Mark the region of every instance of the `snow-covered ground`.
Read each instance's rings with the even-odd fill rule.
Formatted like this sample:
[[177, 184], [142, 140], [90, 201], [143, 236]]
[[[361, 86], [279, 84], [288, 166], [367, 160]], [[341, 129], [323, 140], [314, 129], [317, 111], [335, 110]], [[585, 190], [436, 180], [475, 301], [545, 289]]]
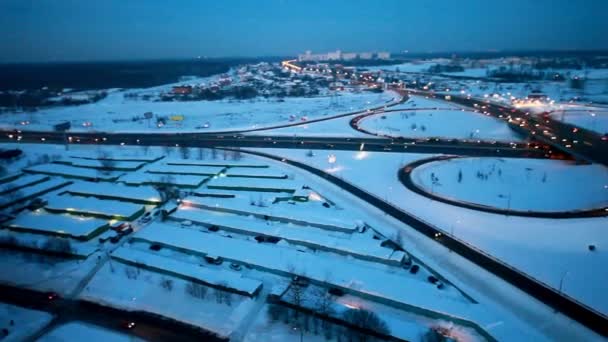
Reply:
[[218, 290], [202, 285], [204, 294], [200, 297], [195, 297], [189, 294], [187, 287], [191, 282], [175, 277], [169, 276], [113, 261], [106, 264], [98, 271], [81, 294], [80, 298], [128, 310], [139, 310], [162, 315], [210, 330], [222, 336], [228, 336], [237, 326], [251, 304], [252, 300], [246, 297], [233, 294], [228, 302], [218, 301], [214, 293]]
[[[336, 252], [340, 244], [333, 245], [334, 250], [324, 251], [303, 246], [303, 240], [312, 236], [289, 231], [297, 229], [314, 231], [314, 241], [323, 243], [321, 232], [305, 224], [270, 223], [268, 233], [300, 240], [295, 242], [259, 243], [239, 231], [263, 231], [262, 218], [250, 219], [257, 223], [240, 230], [213, 232], [199, 225], [189, 225], [171, 220], [136, 227], [135, 242], [119, 247], [151, 255], [149, 248], [154, 244], [185, 248], [180, 251], [167, 247], [158, 252], [160, 256], [194, 264], [208, 263], [200, 257], [207, 254], [224, 258], [227, 262], [217, 266], [263, 282], [262, 294], [277, 283], [276, 276], [289, 280], [287, 275], [305, 270], [307, 277], [323, 284], [329, 277], [333, 285], [349, 289], [354, 296], [373, 301], [387, 301], [397, 310], [408, 312], [407, 305], [422, 307], [435, 312], [451, 314], [471, 320], [500, 340], [544, 340], [560, 336], [578, 340], [593, 335], [579, 325], [555, 314], [542, 305], [446, 250], [434, 242], [417, 234], [375, 209], [317, 177], [279, 162], [243, 154], [239, 160], [222, 160], [222, 156], [211, 157], [208, 152], [180, 163], [178, 149], [149, 148], [121, 146], [74, 146], [66, 153], [60, 145], [20, 145], [27, 156], [7, 166], [8, 172], [17, 172], [28, 164], [24, 159], [47, 153], [68, 154], [107, 150], [124, 157], [158, 156], [171, 153], [174, 162], [157, 161], [146, 166], [189, 164], [226, 164], [268, 166], [267, 173], [288, 175], [288, 179], [276, 179], [277, 183], [288, 181], [295, 182], [297, 194], [303, 195], [300, 186], [305, 184], [321, 198], [333, 208], [294, 201], [265, 201], [272, 197], [289, 196], [289, 193], [263, 193], [263, 206], [252, 205], [251, 200], [258, 201], [260, 192], [243, 190], [220, 190], [234, 195], [239, 209], [248, 208], [297, 218], [307, 222], [315, 220], [315, 215], [331, 212], [331, 218], [353, 228], [364, 221], [377, 236], [367, 240], [375, 246], [388, 238], [396, 240], [421, 269], [414, 275], [404, 268], [350, 257]], [[306, 157], [306, 151], [284, 150], [286, 156], [293, 156], [342, 176], [355, 176], [357, 185], [414, 210], [416, 214], [443, 227], [455, 217], [465, 222], [454, 227], [463, 238], [552, 284], [561, 274], [562, 267], [573, 269], [561, 290], [588, 301], [589, 297], [582, 292], [601, 294], [602, 275], [591, 270], [599, 270], [606, 259], [601, 247], [591, 255], [583, 248], [575, 254], [573, 245], [583, 241], [606, 220], [578, 220], [568, 226], [552, 225], [553, 220], [522, 220], [486, 215], [432, 202], [425, 198], [409, 194], [396, 179], [397, 167], [422, 155], [355, 152], [316, 151], [316, 157]], [[80, 297], [131, 310], [142, 310], [159, 313], [228, 335], [234, 332], [258, 312], [259, 298], [234, 297], [230, 306], [212, 299], [210, 294], [204, 299], [193, 298], [186, 290], [187, 282], [181, 278], [129, 266], [113, 257], [108, 259], [88, 284], [81, 284], [81, 280], [104, 254], [104, 249], [83, 261], [63, 260], [50, 266], [42, 261], [27, 259], [21, 251], [1, 258], [3, 267], [17, 269], [13, 274], [0, 276], [1, 281], [65, 293], [82, 286]], [[559, 230], [555, 247], [545, 240], [539, 242], [548, 250], [542, 254], [537, 241], [531, 243], [521, 242], [521, 236], [529, 229], [538, 230], [532, 238], [549, 237], [549, 228]], [[196, 196], [209, 191], [205, 184], [193, 191], [197, 200], [216, 204], [215, 199]], [[351, 233], [327, 231], [327, 245], [338, 241], [338, 235], [359, 234], [354, 229]], [[430, 275], [437, 275], [446, 286], [439, 290], [427, 280]], [[352, 239], [352, 249], [360, 253], [366, 238]], [[593, 285], [567, 281], [575, 277], [594, 279]], [[573, 227], [582, 233], [574, 239], [564, 237]], [[566, 259], [557, 251], [564, 247], [574, 254]], [[233, 260], [244, 266], [240, 271], [230, 270]], [[327, 157], [331, 153], [337, 156], [336, 164], [328, 164]], [[115, 186], [126, 194], [137, 187]], [[166, 289], [164, 280], [172, 280], [172, 290]], [[152, 257], [150, 262], [172, 268]], [[587, 263], [591, 268], [575, 269], [582, 263]], [[222, 199], [222, 205], [229, 205], [231, 199]], [[186, 251], [196, 251], [198, 255], [190, 255]], [[397, 302], [406, 304], [405, 308], [398, 307]], [[122, 285], [108, 287], [108, 283]], [[338, 215], [339, 211], [350, 215]]]
[[413, 110], [411, 111], [381, 113], [369, 116], [359, 121], [359, 126], [367, 131], [385, 136], [414, 138], [423, 137], [433, 137], [478, 140], [493, 140], [514, 142], [522, 140], [514, 131], [509, 128], [506, 122], [478, 113], [461, 110]]
[[[430, 156], [419, 154], [396, 154], [376, 152], [315, 151], [315, 157], [308, 157], [306, 151], [281, 149], [258, 149], [263, 152], [301, 161], [338, 176], [394, 204], [421, 219], [477, 247], [512, 266], [586, 304], [601, 312], [608, 313], [608, 296], [604, 295], [603, 286], [608, 280], [608, 273], [602, 271], [608, 259], [608, 250], [600, 246], [608, 245], [608, 237], [602, 233], [608, 222], [606, 217], [583, 219], [538, 219], [498, 215], [466, 209], [431, 200], [407, 190], [397, 179], [397, 170], [406, 164]], [[587, 179], [594, 175], [581, 174], [576, 178], [570, 177], [571, 188], [581, 183], [580, 178]], [[329, 154], [336, 155], [336, 163], [331, 165], [326, 161]], [[593, 253], [587, 249], [590, 243], [598, 247]], [[472, 193], [483, 190], [471, 186]]]
[[[163, 102], [124, 98], [125, 91], [112, 92], [105, 98], [95, 103], [77, 106], [57, 107], [45, 109], [32, 113], [4, 113], [0, 118], [0, 128], [17, 128], [25, 130], [53, 130], [53, 125], [69, 120], [72, 124], [71, 131], [155, 132], [193, 131], [208, 132], [223, 131], [239, 129], [252, 129], [323, 117], [382, 105], [398, 97], [394, 92], [375, 93], [365, 92], [356, 93], [348, 91], [342, 92], [336, 97], [325, 96], [311, 97], [290, 97], [280, 100], [276, 98], [256, 98], [252, 100], [184, 101]], [[183, 115], [183, 121], [168, 121], [165, 126], [158, 128], [154, 119], [149, 120], [143, 119], [144, 112], [151, 112], [160, 116]], [[23, 120], [30, 121], [29, 125], [24, 126], [20, 124]], [[196, 128], [204, 125], [209, 122], [209, 128]], [[84, 122], [93, 124], [89, 127], [82, 126]], [[137, 120], [131, 120], [135, 117], [141, 117]]]
[[498, 208], [522, 211], [573, 211], [608, 207], [608, 168], [601, 165], [578, 165], [565, 161], [510, 158], [455, 158], [423, 164], [411, 172], [412, 181], [428, 192], [441, 197]]
[[28, 309], [4, 303], [0, 303], [0, 329], [6, 329], [8, 332], [8, 336], [0, 338], [4, 342], [16, 342], [26, 340], [27, 337], [31, 336], [50, 322], [53, 316], [50, 314], [45, 312]]
[[141, 339], [114, 331], [109, 330], [104, 328], [81, 322], [71, 322], [58, 326], [48, 333], [41, 337], [38, 341], [47, 342], [66, 342], [78, 340], [82, 341], [85, 340], [93, 342], [101, 341], [124, 342], [134, 342], [143, 341]]
[[[325, 121], [309, 123], [302, 125], [260, 131], [248, 133], [254, 135], [270, 135], [293, 136], [307, 136], [314, 137], [321, 136], [344, 137], [374, 137], [354, 129], [350, 125], [350, 121], [359, 114], [337, 118]], [[413, 109], [425, 109], [460, 110], [461, 107], [453, 103], [427, 98], [420, 96], [410, 96], [406, 102], [387, 108], [391, 110], [398, 109], [412, 110]]]

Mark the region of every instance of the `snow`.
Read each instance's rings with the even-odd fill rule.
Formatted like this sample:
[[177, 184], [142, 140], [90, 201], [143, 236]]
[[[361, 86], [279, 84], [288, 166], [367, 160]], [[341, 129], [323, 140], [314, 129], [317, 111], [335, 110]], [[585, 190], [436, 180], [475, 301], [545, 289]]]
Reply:
[[561, 105], [553, 111], [551, 114], [554, 120], [563, 121], [569, 124], [590, 130], [602, 134], [608, 134], [608, 108], [595, 107]]
[[[248, 307], [252, 305], [253, 301], [247, 297], [233, 294], [231, 304], [219, 303], [213, 297], [214, 289], [203, 287], [208, 289], [206, 296], [202, 299], [193, 297], [186, 292], [185, 288], [190, 282], [178, 278], [160, 274], [142, 269], [135, 269], [122, 263], [110, 262], [102, 266], [79, 296], [80, 299], [97, 302], [101, 304], [132, 311], [143, 311], [161, 315], [204, 328], [222, 336], [228, 336], [238, 325]], [[162, 280], [169, 280], [173, 282], [172, 290], [166, 290], [161, 285]], [[130, 278], [126, 275], [130, 267], [135, 275]]]
[[[557, 160], [545, 160], [510, 158], [456, 158], [442, 161], [436, 161], [414, 168], [411, 174], [413, 181], [428, 192], [446, 198], [498, 208], [525, 211], [573, 211], [608, 207], [608, 168], [600, 165], [579, 165]], [[439, 180], [431, 181], [431, 173]], [[462, 181], [458, 182], [459, 171], [462, 175]], [[484, 189], [484, 191], [470, 191], [473, 189]], [[482, 173], [481, 177], [476, 176], [478, 172]]]
[[[290, 115], [295, 115], [299, 121], [303, 118], [310, 119], [363, 109], [383, 104], [393, 98], [394, 94], [390, 92], [379, 94], [364, 92], [360, 93], [342, 92], [336, 98], [328, 96], [308, 97], [287, 97], [280, 101], [276, 98], [256, 98], [252, 100], [184, 101], [175, 101], [165, 102], [136, 99], [124, 99], [123, 94], [134, 91], [130, 90], [109, 93], [107, 97], [95, 103], [76, 106], [64, 106], [49, 108], [33, 113], [6, 113], [1, 116], [0, 128], [23, 128], [19, 123], [25, 119], [29, 121], [28, 130], [53, 130], [53, 125], [66, 121], [72, 122], [72, 131], [85, 131], [142, 132], [165, 132], [186, 131], [217, 132], [239, 129], [252, 129], [290, 123]], [[133, 117], [138, 116], [142, 117], [144, 112], [151, 112], [160, 116], [184, 115], [184, 120], [177, 122], [169, 121], [167, 125], [157, 129], [155, 120], [148, 121], [144, 119], [133, 121]], [[210, 127], [206, 129], [196, 129], [205, 123], [210, 122]], [[92, 127], [82, 127], [84, 121], [92, 123]]]
[[253, 235], [264, 235], [280, 237], [291, 243], [300, 244], [322, 250], [326, 250], [361, 258], [365, 260], [371, 260], [388, 263], [390, 262], [398, 264], [400, 260], [390, 260], [395, 250], [380, 246], [381, 241], [372, 239], [370, 234], [354, 233], [350, 234], [337, 232], [329, 234], [326, 230], [312, 227], [302, 227], [258, 219], [248, 216], [236, 215], [182, 206], [178, 211], [172, 214], [170, 218], [181, 220], [187, 220], [199, 224], [214, 225], [223, 230]]
[[68, 236], [81, 239], [88, 239], [89, 235], [107, 225], [107, 221], [99, 219], [68, 215], [49, 214], [40, 211], [34, 212], [26, 212], [19, 214], [14, 220], [4, 225], [11, 229], [20, 230], [31, 230], [43, 233], [49, 233], [62, 236]]
[[67, 296], [77, 287], [79, 283], [91, 270], [95, 264], [96, 258], [90, 257], [85, 260], [74, 258], [66, 258], [50, 256], [28, 252], [15, 251], [4, 248], [0, 250], [0, 268], [4, 270], [12, 270], [9, 272], [0, 272], [0, 282], [8, 285], [33, 289], [40, 291], [53, 291], [58, 293], [63, 296]]
[[126, 174], [118, 180], [125, 183], [128, 185], [136, 185], [138, 186], [143, 185], [166, 184], [173, 184], [179, 187], [187, 187], [194, 188], [200, 186], [209, 177], [184, 174], [156, 174], [144, 172], [140, 170], [138, 172]]
[[[303, 275], [318, 282], [323, 282], [347, 289], [357, 294], [398, 305], [414, 306], [440, 314], [448, 311], [450, 316], [482, 320], [481, 309], [464, 298], [457, 292], [439, 290], [425, 280], [402, 276], [395, 270], [386, 270], [356, 263], [343, 257], [306, 253], [277, 245], [261, 244], [244, 240], [223, 237], [217, 234], [201, 232], [182, 228], [179, 234], [174, 233], [177, 228], [158, 223], [154, 223], [137, 233], [134, 239], [161, 244], [201, 254], [219, 256], [226, 260], [240, 261], [267, 271], [279, 273], [294, 273]], [[403, 270], [403, 275], [408, 271]]]
[[113, 218], [120, 219], [128, 219], [144, 209], [143, 205], [138, 205], [133, 203], [109, 200], [102, 200], [92, 197], [87, 197], [64, 195], [55, 195], [46, 197], [48, 204], [44, 207], [49, 211], [56, 211], [70, 213], [75, 213], [89, 215], [98, 215], [109, 219]]
[[260, 178], [267, 178], [282, 179], [287, 178], [287, 174], [272, 170], [274, 171], [269, 171], [263, 168], [248, 168], [250, 169], [236, 168], [237, 169], [229, 168], [225, 173], [227, 177]]
[[156, 204], [162, 202], [159, 194], [153, 187], [144, 185], [132, 186], [128, 186], [121, 184], [100, 183], [94, 182], [76, 181], [65, 189], [68, 193], [75, 195], [104, 197], [116, 199], [124, 201], [131, 201], [139, 203], [147, 203]]
[[[27, 340], [27, 337], [31, 336], [50, 322], [53, 316], [51, 314], [41, 311], [33, 310], [4, 303], [0, 303], [0, 329], [7, 329], [9, 333], [7, 337], [2, 338], [2, 342], [19, 341]], [[9, 324], [11, 320], [15, 323], [13, 325]]]
[[199, 263], [195, 264], [183, 262], [155, 254], [141, 251], [134, 249], [122, 247], [112, 253], [112, 258], [128, 263], [140, 264], [151, 270], [163, 272], [168, 272], [171, 274], [198, 280], [208, 284], [228, 288], [234, 291], [252, 296], [261, 288], [262, 283], [259, 281], [242, 277], [240, 273], [231, 271], [207, 267]]
[[521, 139], [514, 131], [510, 129], [506, 122], [476, 112], [449, 110], [414, 110], [410, 111], [383, 113], [366, 117], [359, 121], [359, 126], [368, 131], [386, 136], [414, 138], [423, 137], [437, 137], [444, 138], [494, 140], [505, 141], [520, 141]]
[[184, 165], [152, 164], [146, 168], [145, 172], [151, 173], [166, 174], [177, 174], [192, 175], [213, 176], [219, 173], [225, 169], [221, 166], [206, 166]]
[[64, 342], [73, 341], [74, 339], [91, 341], [92, 342], [98, 341], [129, 342], [143, 341], [141, 339], [131, 336], [113, 331], [86, 323], [76, 321], [63, 324], [57, 327], [39, 339], [42, 342]]
[[21, 188], [29, 186], [48, 180], [49, 178], [45, 176], [39, 175], [24, 175], [12, 181], [3, 184], [0, 188], [0, 194], [3, 194], [16, 191]]
[[116, 179], [121, 174], [114, 172], [104, 173], [91, 168], [86, 168], [54, 163], [45, 164], [35, 165], [22, 170], [31, 173], [39, 173], [49, 175], [55, 175], [69, 178], [90, 179], [97, 179], [111, 181]]
[[139, 168], [145, 164], [144, 162], [130, 161], [115, 161], [113, 160], [104, 165], [100, 160], [92, 159], [73, 158], [71, 159], [66, 159], [55, 162], [58, 163], [62, 163], [79, 167], [84, 167], [98, 169], [106, 169], [128, 171], [133, 171]]
[[[284, 201], [275, 202], [273, 197], [261, 194], [248, 198], [244, 195], [231, 198], [205, 197], [190, 196], [182, 200], [182, 204], [210, 210], [231, 212], [243, 215], [256, 215], [260, 217], [267, 217], [270, 219], [302, 225], [308, 225], [318, 227], [323, 229], [347, 232], [354, 231], [357, 225], [350, 213], [343, 210], [333, 210], [323, 207], [320, 202], [295, 202], [295, 204], [291, 204]], [[253, 199], [256, 205], [250, 205]]]
[[65, 186], [66, 185], [70, 184], [70, 182], [60, 179], [50, 179], [50, 180], [35, 184], [21, 189], [17, 192], [13, 193], [13, 198], [9, 198], [9, 196], [4, 196], [0, 200], [0, 208], [6, 207], [12, 205], [12, 204], [29, 198], [33, 198]]
[[299, 187], [291, 180], [285, 179], [259, 178], [251, 179], [244, 177], [214, 177], [208, 182], [207, 187], [214, 189], [232, 189], [230, 190], [248, 189], [261, 191], [278, 192], [285, 192], [292, 193]]
[[[406, 189], [397, 178], [397, 170], [409, 162], [430, 157], [424, 154], [399, 154], [375, 152], [317, 151], [314, 157], [306, 157], [306, 151], [281, 149], [260, 149], [260, 151], [303, 162], [334, 174], [401, 208], [407, 212], [480, 249], [555, 289], [560, 289], [564, 293], [601, 312], [608, 313], [608, 296], [604, 296], [603, 286], [608, 280], [608, 273], [602, 271], [608, 259], [608, 250], [600, 248], [591, 253], [586, 247], [590, 244], [601, 246], [608, 244], [608, 236], [602, 233], [608, 222], [607, 217], [578, 219], [548, 219], [505, 216], [471, 210], [428, 199]], [[335, 154], [338, 159], [333, 169], [327, 169], [326, 156], [329, 152]], [[580, 184], [576, 179], [570, 178], [569, 183]], [[588, 174], [577, 178], [589, 179]]]

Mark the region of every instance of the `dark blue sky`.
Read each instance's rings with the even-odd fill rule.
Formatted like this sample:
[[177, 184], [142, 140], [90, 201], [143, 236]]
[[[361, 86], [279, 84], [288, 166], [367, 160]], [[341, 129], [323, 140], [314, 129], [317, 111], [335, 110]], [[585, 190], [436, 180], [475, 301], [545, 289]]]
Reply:
[[562, 49], [608, 49], [607, 0], [419, 0], [415, 1], [397, 0], [301, 0], [216, 0], [0, 0], [0, 62], [180, 58], [200, 55], [212, 57], [230, 56], [294, 55], [305, 50], [322, 51], [341, 49], [345, 51], [377, 50], [422, 52], [433, 51], [454, 51]]

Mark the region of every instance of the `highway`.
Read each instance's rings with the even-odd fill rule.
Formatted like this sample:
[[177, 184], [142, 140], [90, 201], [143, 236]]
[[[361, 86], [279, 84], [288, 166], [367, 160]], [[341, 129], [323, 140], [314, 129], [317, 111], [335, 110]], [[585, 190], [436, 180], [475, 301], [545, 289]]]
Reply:
[[400, 153], [404, 152], [437, 154], [444, 153], [457, 155], [535, 158], [545, 158], [550, 157], [551, 153], [546, 147], [538, 144], [531, 144], [523, 143], [513, 144], [498, 142], [444, 140], [436, 139], [378, 138], [313, 137], [248, 135], [236, 134], [229, 135], [221, 134], [179, 133], [91, 133], [87, 132], [77, 133], [23, 131], [11, 131], [0, 131], [0, 142], [27, 143], [120, 145], [151, 146], [224, 147], [257, 148], [331, 149], [357, 151], [361, 150]]
[[[608, 141], [602, 139], [600, 134], [564, 123], [553, 119], [547, 115], [532, 115], [519, 109], [500, 105], [492, 103], [488, 100], [482, 100], [455, 95], [451, 95], [451, 102], [457, 103], [478, 111], [484, 112], [494, 117], [505, 121], [515, 130], [528, 137], [531, 141], [535, 141], [553, 148], [553, 153], [558, 152], [575, 157], [578, 161], [593, 162], [608, 166]], [[427, 91], [410, 90], [411, 94], [426, 96], [440, 100], [444, 100], [443, 95]]]

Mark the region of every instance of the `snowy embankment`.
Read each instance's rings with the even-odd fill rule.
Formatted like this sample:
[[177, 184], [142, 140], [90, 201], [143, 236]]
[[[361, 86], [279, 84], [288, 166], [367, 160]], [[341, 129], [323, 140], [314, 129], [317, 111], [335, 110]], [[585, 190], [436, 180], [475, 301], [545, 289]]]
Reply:
[[492, 140], [516, 142], [522, 140], [515, 132], [510, 129], [506, 122], [478, 113], [461, 110], [414, 110], [410, 111], [382, 113], [369, 116], [359, 121], [359, 126], [363, 129], [372, 133], [394, 137], [419, 138], [441, 138], [475, 140]]
[[114, 181], [122, 174], [114, 171], [106, 172], [101, 172], [100, 170], [84, 167], [78, 167], [69, 165], [54, 163], [49, 163], [47, 164], [42, 164], [36, 165], [23, 169], [24, 172], [58, 176], [69, 178], [84, 179], [97, 179], [105, 181]]
[[49, 177], [41, 175], [31, 175], [19, 176], [22, 174], [18, 175], [17, 174], [17, 178], [13, 178], [16, 176], [11, 175], [8, 177], [15, 179], [5, 183], [1, 183], [0, 190], [0, 195], [5, 195], [9, 193], [17, 191], [22, 188], [26, 187], [49, 180]]
[[[253, 129], [312, 119], [360, 110], [370, 107], [381, 106], [397, 96], [392, 92], [385, 92], [380, 94], [365, 92], [360, 93], [342, 92], [335, 97], [325, 96], [310, 97], [264, 98], [260, 97], [248, 100], [188, 101], [174, 101], [164, 102], [125, 98], [124, 94], [133, 90], [111, 92], [107, 97], [95, 103], [77, 106], [58, 106], [30, 113], [6, 113], [1, 116], [0, 128], [18, 128], [24, 130], [53, 130], [53, 125], [69, 120], [72, 124], [71, 131], [155, 132], [166, 132], [189, 131], [212, 132]], [[159, 116], [184, 116], [178, 121], [168, 120], [164, 126], [158, 128], [154, 119], [146, 120], [143, 116], [147, 111]], [[20, 125], [21, 121], [29, 121], [27, 126]]]
[[576, 165], [572, 163], [555, 160], [547, 160], [500, 158], [455, 158], [427, 163], [413, 169], [411, 176], [415, 184], [432, 194], [449, 199], [509, 210], [551, 212], [601, 209], [608, 206], [608, 169], [600, 165]]
[[70, 182], [62, 179], [50, 179], [50, 180], [41, 182], [36, 184], [21, 188], [17, 191], [13, 192], [3, 195], [0, 199], [0, 208], [4, 208], [12, 205], [16, 203], [25, 201], [44, 194], [61, 188], [71, 183]]
[[226, 169], [222, 166], [203, 166], [187, 165], [183, 165], [175, 166], [177, 165], [157, 164], [152, 164], [146, 168], [145, 172], [149, 173], [158, 174], [178, 174], [189, 175], [210, 176], [214, 176]]
[[50, 234], [60, 236], [72, 237], [83, 240], [89, 239], [90, 237], [107, 228], [107, 221], [94, 218], [88, 218], [79, 216], [51, 214], [36, 211], [19, 214], [16, 218], [5, 225], [8, 229]]
[[380, 245], [381, 241], [373, 239], [371, 233], [363, 234], [355, 232], [351, 234], [334, 232], [328, 237], [328, 232], [319, 228], [298, 226], [259, 219], [249, 216], [235, 215], [181, 206], [170, 218], [182, 221], [188, 221], [209, 226], [215, 226], [227, 231], [256, 236], [275, 236], [292, 243], [352, 256], [366, 260], [371, 260], [399, 265], [400, 261], [405, 257], [404, 253]]
[[92, 197], [86, 197], [66, 195], [56, 195], [47, 197], [48, 204], [44, 205], [46, 210], [52, 212], [66, 213], [76, 215], [94, 216], [106, 219], [113, 219], [128, 220], [133, 219], [136, 215], [140, 214], [145, 210], [144, 206], [128, 202], [109, 200], [103, 200]]
[[258, 292], [262, 285], [260, 281], [252, 279], [243, 278], [240, 273], [232, 271], [212, 268], [203, 266], [199, 263], [188, 263], [155, 254], [142, 251], [130, 248], [124, 247], [113, 252], [112, 257], [117, 260], [130, 264], [141, 265], [150, 270], [185, 278], [187, 280], [194, 279], [209, 285], [225, 288], [238, 293], [253, 296]]
[[6, 329], [7, 335], [0, 338], [3, 342], [22, 341], [26, 340], [51, 321], [53, 317], [51, 314], [42, 311], [38, 311], [16, 306], [10, 304], [0, 303], [0, 329]]
[[109, 160], [102, 161], [104, 160], [92, 159], [74, 158], [60, 160], [54, 163], [70, 165], [78, 167], [97, 169], [115, 170], [120, 171], [134, 171], [145, 165], [145, 162], [131, 161], [118, 161], [107, 159]]
[[158, 204], [162, 202], [159, 194], [153, 187], [143, 185], [133, 186], [129, 186], [121, 184], [115, 184], [91, 182], [77, 181], [72, 184], [65, 189], [67, 192], [73, 195], [86, 196], [91, 196], [101, 198], [106, 198], [145, 204]]
[[210, 210], [220, 211], [234, 213], [244, 215], [253, 215], [260, 217], [283, 222], [289, 222], [301, 225], [307, 225], [324, 229], [346, 232], [356, 231], [357, 223], [353, 222], [351, 213], [323, 207], [320, 202], [297, 202], [293, 204], [283, 201], [278, 202], [271, 205], [268, 204], [274, 201], [275, 196], [261, 195], [258, 196], [250, 195], [252, 198], [247, 198], [243, 195], [229, 198], [192, 196], [185, 198], [182, 202], [183, 204]]
[[[608, 245], [608, 235], [602, 233], [608, 223], [608, 218], [564, 219], [541, 219], [499, 215], [466, 209], [429, 199], [406, 189], [397, 178], [397, 171], [408, 163], [430, 157], [423, 154], [396, 154], [376, 152], [318, 151], [311, 157], [302, 150], [272, 149], [259, 149], [262, 152], [300, 161], [340, 177], [413, 215], [466, 242], [557, 290], [561, 288], [562, 292], [601, 312], [608, 313], [608, 296], [604, 296], [604, 285], [608, 280], [608, 273], [600, 272], [608, 261], [608, 249], [601, 247]], [[585, 172], [575, 178], [571, 177], [566, 180], [568, 187], [575, 187], [590, 180], [593, 175]], [[327, 157], [330, 153], [336, 156], [336, 163], [328, 166]], [[593, 253], [588, 250], [589, 243], [599, 247]], [[483, 190], [470, 186], [471, 193]], [[512, 305], [512, 301], [508, 298], [502, 305]], [[538, 163], [553, 163], [553, 161], [545, 160]], [[509, 298], [516, 297], [507, 291]], [[492, 300], [503, 300], [499, 297]], [[565, 186], [561, 183], [557, 188]]]

